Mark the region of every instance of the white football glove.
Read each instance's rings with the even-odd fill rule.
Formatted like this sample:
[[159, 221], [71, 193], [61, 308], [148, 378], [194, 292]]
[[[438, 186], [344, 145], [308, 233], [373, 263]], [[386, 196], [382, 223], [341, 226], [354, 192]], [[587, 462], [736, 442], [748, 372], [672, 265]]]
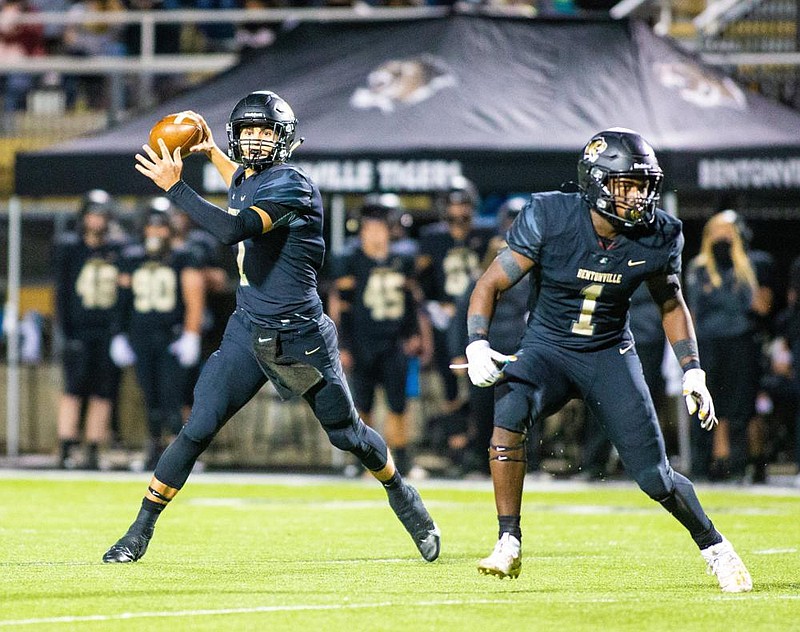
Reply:
[[109, 353], [112, 360], [117, 367], [122, 368], [128, 367], [132, 365], [136, 362], [136, 355], [131, 346], [126, 334], [116, 334], [112, 339], [110, 344]]
[[176, 356], [180, 365], [185, 368], [191, 367], [195, 365], [199, 362], [201, 349], [201, 338], [199, 334], [194, 332], [184, 331], [178, 339], [169, 345], [169, 352]]
[[682, 392], [684, 396], [687, 408], [690, 415], [698, 412], [701, 427], [706, 430], [711, 431], [718, 422], [712, 398], [705, 383], [705, 372], [698, 368], [693, 368], [685, 372], [682, 383]]
[[468, 375], [473, 384], [480, 387], [489, 387], [502, 377], [505, 365], [510, 361], [511, 357], [491, 349], [488, 340], [476, 340], [468, 345], [465, 350], [468, 361]]

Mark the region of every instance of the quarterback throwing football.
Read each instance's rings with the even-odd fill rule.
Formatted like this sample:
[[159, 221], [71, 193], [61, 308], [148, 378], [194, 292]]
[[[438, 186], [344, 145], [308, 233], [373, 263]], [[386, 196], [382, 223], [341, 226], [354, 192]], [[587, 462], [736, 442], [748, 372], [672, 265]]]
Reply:
[[414, 488], [402, 481], [383, 438], [358, 417], [338, 359], [336, 328], [323, 312], [316, 279], [324, 258], [323, 211], [319, 190], [306, 174], [288, 162], [294, 149], [297, 120], [288, 103], [272, 91], [259, 91], [242, 98], [234, 107], [227, 125], [228, 154], [219, 149], [204, 118], [192, 112], [204, 127], [204, 140], [189, 151], [205, 153], [230, 187], [227, 211], [207, 202], [181, 180], [183, 166], [180, 147], [171, 154], [161, 138], [158, 147], [143, 146], [144, 154], [136, 154], [136, 169], [164, 190], [170, 199], [224, 243], [238, 246], [239, 281], [236, 310], [230, 317], [220, 348], [207, 360], [195, 388], [194, 405], [185, 426], [159, 459], [138, 515], [126, 534], [103, 555], [104, 562], [134, 562], [144, 555], [160, 513], [184, 485], [195, 462], [222, 427], [269, 379], [283, 399], [299, 395], [309, 404], [334, 446], [352, 453], [386, 488], [390, 505], [426, 561], [434, 561], [439, 555], [440, 533]]

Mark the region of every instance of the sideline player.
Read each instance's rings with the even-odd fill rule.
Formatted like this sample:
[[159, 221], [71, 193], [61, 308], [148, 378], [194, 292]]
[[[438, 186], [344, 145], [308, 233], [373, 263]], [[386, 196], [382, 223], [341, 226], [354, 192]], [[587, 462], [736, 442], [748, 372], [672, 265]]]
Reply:
[[[188, 249], [173, 246], [170, 220], [166, 212], [151, 208], [146, 213], [142, 234], [143, 242], [131, 246], [124, 251], [119, 282], [121, 288], [120, 333], [112, 340], [111, 353], [117, 366], [125, 366], [127, 359], [135, 357], [136, 376], [143, 395], [147, 413], [148, 439], [145, 467], [151, 470], [155, 467], [164, 449], [164, 436], [175, 437], [182, 427], [181, 407], [186, 384], [191, 379], [191, 371], [200, 361], [200, 334], [205, 298], [202, 273], [196, 260]], [[119, 357], [120, 348], [128, 346]]]
[[408, 474], [412, 464], [408, 449], [410, 432], [406, 412], [406, 386], [409, 355], [418, 353], [421, 347], [417, 306], [413, 291], [415, 287], [413, 258], [391, 252], [389, 216], [385, 207], [365, 205], [360, 214], [359, 246], [339, 262], [338, 271], [330, 298], [332, 311], [339, 314], [338, 326], [342, 364], [349, 370], [355, 404], [360, 416], [370, 425], [374, 424], [373, 411], [377, 386], [383, 385], [388, 409], [384, 426], [384, 435], [401, 474]]
[[166, 192], [168, 197], [225, 244], [238, 244], [240, 281], [236, 309], [229, 321], [220, 347], [206, 362], [196, 387], [194, 404], [188, 422], [159, 460], [138, 515], [126, 534], [103, 555], [104, 562], [133, 562], [143, 557], [160, 513], [184, 485], [195, 462], [229, 418], [247, 403], [269, 379], [283, 399], [299, 395], [308, 402], [333, 445], [354, 455], [386, 488], [389, 503], [426, 561], [433, 561], [439, 556], [440, 536], [417, 491], [402, 479], [382, 437], [359, 418], [345, 380], [338, 355], [336, 328], [323, 310], [316, 285], [325, 250], [322, 232], [323, 212], [319, 190], [302, 171], [286, 162], [295, 148], [296, 119], [288, 103], [272, 91], [258, 91], [243, 98], [234, 106], [227, 126], [228, 156], [216, 145], [206, 121], [198, 115], [205, 132], [204, 141], [190, 149], [205, 153], [230, 187], [227, 212], [207, 202], [181, 180], [183, 165], [178, 147], [171, 156], [162, 139], [157, 149], [144, 145], [144, 155], [136, 154], [137, 169]]
[[95, 189], [86, 193], [83, 198], [76, 231], [61, 238], [56, 245], [54, 262], [58, 323], [65, 338], [63, 361], [65, 388], [58, 405], [57, 424], [60, 447], [59, 468], [74, 468], [73, 448], [80, 443], [80, 421], [85, 407], [85, 435], [88, 452], [84, 468], [99, 469], [98, 448], [108, 440], [113, 406], [118, 392], [120, 373], [111, 360], [109, 353], [118, 307], [117, 283], [123, 242], [114, 238], [110, 233], [114, 202], [105, 190]]
[[[687, 529], [724, 592], [744, 592], [752, 589], [751, 577], [729, 541], [718, 532], [701, 506], [691, 482], [670, 467], [656, 413], [627, 322], [631, 294], [644, 281], [661, 311], [663, 328], [684, 371], [683, 391], [690, 414], [697, 412], [701, 426], [710, 431], [718, 421], [700, 364], [693, 325], [680, 288], [682, 224], [657, 207], [663, 175], [652, 147], [638, 134], [628, 129], [614, 128], [596, 134], [584, 148], [578, 163], [578, 193], [547, 192], [533, 195], [506, 235], [510, 247], [499, 254], [478, 282], [471, 296], [467, 325], [470, 342], [466, 350], [471, 381], [479, 387], [498, 383], [493, 433], [489, 452], [499, 526], [499, 539], [492, 553], [477, 565], [482, 574], [517, 577], [521, 569], [521, 540], [520, 515], [525, 468], [525, 441], [528, 427], [561, 408], [573, 396], [582, 397], [616, 448], [630, 476]], [[538, 299], [514, 361], [491, 348], [486, 336], [498, 296], [530, 272], [538, 277]]]

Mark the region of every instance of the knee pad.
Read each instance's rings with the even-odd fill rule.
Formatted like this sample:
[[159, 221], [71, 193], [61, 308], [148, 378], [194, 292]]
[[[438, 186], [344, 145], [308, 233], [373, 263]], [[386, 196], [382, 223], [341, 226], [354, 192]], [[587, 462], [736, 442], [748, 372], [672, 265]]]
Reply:
[[337, 427], [324, 427], [332, 445], [342, 450], [354, 454], [366, 468], [372, 471], [377, 471], [386, 466], [388, 457], [386, 443], [378, 433], [358, 419], [357, 423], [349, 423], [345, 426]]
[[670, 474], [672, 470], [668, 466], [664, 466], [660, 464], [645, 468], [638, 472], [632, 473], [632, 475], [641, 489], [651, 498], [659, 502], [663, 501], [672, 495], [675, 489], [675, 484]]

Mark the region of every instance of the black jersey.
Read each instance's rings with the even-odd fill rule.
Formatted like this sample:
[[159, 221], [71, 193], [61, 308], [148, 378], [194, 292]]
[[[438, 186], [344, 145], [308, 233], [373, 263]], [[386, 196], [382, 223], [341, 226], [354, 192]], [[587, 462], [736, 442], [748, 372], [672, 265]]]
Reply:
[[184, 321], [185, 308], [181, 284], [181, 272], [187, 268], [197, 268], [198, 264], [190, 251], [183, 248], [173, 249], [161, 257], [153, 258], [147, 256], [143, 247], [135, 244], [125, 250], [121, 271], [130, 275], [130, 296], [126, 302], [128, 306], [127, 322], [127, 327], [134, 336], [155, 332], [167, 331], [177, 335], [181, 333]]
[[481, 262], [492, 234], [489, 230], [473, 230], [464, 241], [456, 241], [446, 229], [438, 229], [425, 236], [420, 242], [420, 253], [430, 258], [431, 267], [424, 274], [428, 277], [422, 281], [428, 299], [454, 303], [482, 273]]
[[294, 315], [303, 318], [317, 317], [323, 311], [317, 288], [317, 277], [323, 263], [325, 251], [323, 236], [323, 211], [320, 193], [315, 184], [297, 167], [286, 164], [279, 164], [247, 178], [242, 177], [242, 168], [238, 169], [233, 178], [229, 193], [229, 213], [236, 215], [242, 210], [268, 201], [290, 208], [294, 211], [280, 218], [267, 233], [239, 242], [237, 259], [240, 279], [237, 295], [237, 304], [244, 309], [253, 321], [264, 326], [280, 326], [282, 320], [291, 320]]
[[121, 242], [112, 241], [92, 249], [76, 234], [69, 234], [56, 243], [54, 260], [55, 268], [57, 309], [63, 333], [68, 338], [98, 334], [110, 328], [117, 318], [119, 265], [122, 247]]
[[510, 248], [537, 263], [538, 298], [526, 332], [526, 339], [542, 339], [567, 348], [588, 350], [605, 348], [630, 337], [628, 326], [628, 313], [631, 295], [641, 283], [650, 277], [680, 273], [683, 242], [680, 221], [658, 209], [652, 228], [620, 233], [616, 236], [611, 247], [604, 248], [595, 232], [587, 205], [577, 193], [546, 192], [533, 195], [508, 232], [507, 239]]
[[358, 342], [381, 346], [386, 342], [394, 342], [408, 337], [416, 332], [416, 313], [412, 295], [409, 288], [413, 277], [414, 259], [398, 254], [390, 254], [385, 260], [377, 260], [369, 257], [358, 247], [354, 252], [344, 258], [339, 269], [339, 277], [352, 277], [356, 283], [352, 292], [350, 325], [353, 332], [343, 332], [345, 338]]

